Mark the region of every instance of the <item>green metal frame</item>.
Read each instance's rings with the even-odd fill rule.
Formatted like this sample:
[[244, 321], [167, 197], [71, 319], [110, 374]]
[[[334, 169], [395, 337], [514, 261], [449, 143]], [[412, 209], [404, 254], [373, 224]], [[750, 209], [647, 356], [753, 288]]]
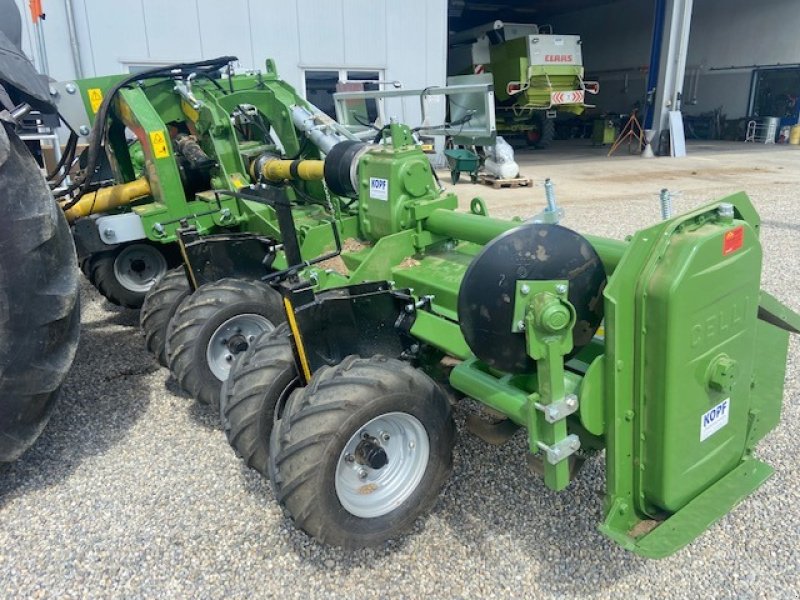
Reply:
[[[187, 197], [171, 145], [167, 143], [167, 152], [157, 154], [152, 146], [151, 135], [160, 132], [169, 141], [169, 128], [177, 124], [195, 132], [203, 149], [219, 163], [211, 179], [213, 189], [235, 191], [251, 183], [244, 157], [275, 149], [272, 145], [244, 141], [239, 138], [230, 118], [232, 112], [238, 105], [250, 105], [256, 108], [274, 130], [287, 155], [314, 159], [320, 157], [319, 151], [311, 145], [304, 145], [292, 122], [289, 108], [293, 105], [308, 106], [307, 102], [279, 77], [273, 61], [267, 60], [265, 73], [233, 76], [230, 80], [231, 91], [204, 79], [194, 80], [192, 91], [202, 104], [198, 110], [190, 106], [173, 89], [172, 79], [148, 80], [142, 85], [121, 89], [115, 100], [108, 129], [109, 158], [117, 180], [122, 183], [146, 174], [153, 195], [114, 212], [133, 211], [141, 217], [145, 233], [151, 241], [167, 244], [177, 243], [177, 231], [183, 221], [195, 227], [201, 236], [225, 230], [246, 231], [281, 238], [275, 211], [267, 205], [222, 194], [217, 196], [209, 191]], [[336, 220], [342, 238], [356, 237], [358, 225], [355, 207], [351, 209], [340, 197], [328, 193], [321, 182], [297, 182], [292, 185], [321, 204], [310, 204], [299, 198], [293, 189], [287, 189], [288, 197], [296, 202], [293, 213], [304, 260], [309, 260], [332, 250], [335, 246], [329, 221]], [[103, 95], [124, 76], [108, 76], [77, 81], [89, 118], [95, 117], [90, 97], [98, 89]], [[131, 146], [125, 136], [126, 127], [135, 134], [138, 143]], [[276, 269], [286, 266], [284, 258], [280, 255], [275, 262]], [[328, 200], [333, 208], [333, 214], [323, 206]]]

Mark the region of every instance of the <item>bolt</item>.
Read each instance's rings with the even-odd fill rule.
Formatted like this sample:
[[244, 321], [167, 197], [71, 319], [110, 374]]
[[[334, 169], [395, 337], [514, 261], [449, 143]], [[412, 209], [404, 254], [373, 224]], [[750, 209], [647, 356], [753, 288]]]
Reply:
[[387, 432], [382, 432], [378, 435], [380, 435], [380, 439], [384, 442], [388, 442], [390, 439], [390, 434]]
[[66, 84], [65, 89], [68, 94], [74, 94], [76, 91], [76, 87], [73, 83], [70, 83]]
[[530, 288], [527, 284], [523, 284], [520, 288], [520, 293], [523, 295], [528, 295], [530, 292]]
[[358, 471], [358, 475], [359, 479], [364, 480], [367, 478], [367, 474], [368, 475], [366, 470], [362, 468]]
[[729, 203], [721, 203], [718, 208], [718, 214], [720, 218], [726, 221], [731, 221], [734, 216], [734, 206]]
[[361, 435], [362, 439], [368, 439], [370, 436], [368, 432], [366, 431], [362, 431]]
[[225, 359], [227, 362], [231, 362], [233, 359], [233, 355], [229, 354], [228, 353], [225, 357]]
[[221, 212], [221, 220], [225, 220], [231, 217], [231, 213], [230, 209], [226, 208], [223, 208]]
[[525, 324], [523, 320], [519, 320], [517, 323], [517, 329], [520, 330], [524, 330], [525, 326]]
[[248, 339], [248, 342], [252, 343], [254, 341], [255, 337], [254, 335], [249, 335], [247, 339]]
[[345, 462], [349, 463], [353, 463], [355, 459], [353, 455], [354, 454], [347, 453], [344, 458]]
[[406, 313], [410, 314], [414, 312], [414, 305], [412, 304], [407, 304], [404, 309]]
[[558, 209], [554, 191], [554, 185], [550, 178], [546, 178], [544, 184], [545, 192], [545, 196], [547, 204], [547, 208], [548, 212], [556, 212]]
[[409, 347], [409, 351], [414, 354], [415, 354], [419, 351], [420, 347], [419, 344], [413, 344]]
[[409, 441], [408, 445], [409, 449], [414, 450], [416, 445], [414, 441]]
[[577, 397], [571, 394], [566, 397], [565, 402], [566, 406], [572, 409], [576, 408], [578, 403]]
[[558, 409], [554, 407], [550, 407], [547, 409], [547, 413], [551, 420], [555, 420], [558, 418], [559, 414]]
[[660, 192], [659, 199], [660, 203], [662, 220], [666, 220], [672, 217], [672, 202], [671, 195], [668, 189], [664, 188]]
[[558, 294], [564, 294], [566, 293], [568, 288], [565, 284], [558, 284], [555, 289]]
[[79, 128], [79, 134], [83, 136], [87, 136], [90, 132], [90, 131], [89, 127], [85, 125], [81, 125]]
[[162, 224], [158, 222], [157, 222], [153, 224], [153, 229], [157, 234], [162, 235], [164, 234], [164, 228]]
[[49, 89], [49, 94], [54, 97], [58, 96], [58, 91], [52, 86], [50, 86]]
[[104, 235], [109, 238], [113, 239], [115, 236], [115, 232], [114, 230], [110, 228], [106, 228], [104, 231]]

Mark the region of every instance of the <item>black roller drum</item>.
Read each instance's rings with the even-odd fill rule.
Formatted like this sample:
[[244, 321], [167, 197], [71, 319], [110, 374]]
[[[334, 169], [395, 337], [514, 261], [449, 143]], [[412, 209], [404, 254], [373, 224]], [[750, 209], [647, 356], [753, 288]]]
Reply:
[[565, 280], [569, 282], [568, 298], [578, 314], [573, 334], [574, 347], [569, 357], [573, 356], [590, 342], [603, 318], [603, 291], [606, 281], [606, 274], [599, 256], [587, 240], [577, 233], [560, 225], [546, 224], [526, 224], [509, 231], [491, 241], [468, 267], [460, 287], [458, 303], [458, 312], [461, 330], [470, 349], [482, 361], [499, 370], [512, 373], [533, 372], [536, 363], [526, 354], [524, 332], [512, 333], [514, 301], [517, 280]]

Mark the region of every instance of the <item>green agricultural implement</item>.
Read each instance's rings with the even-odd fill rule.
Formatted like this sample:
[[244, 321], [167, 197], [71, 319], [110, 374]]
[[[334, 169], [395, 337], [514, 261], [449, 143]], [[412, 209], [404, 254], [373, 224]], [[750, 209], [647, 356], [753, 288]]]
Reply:
[[[230, 75], [231, 56], [217, 59], [153, 69], [133, 76], [110, 76], [58, 84], [59, 110], [74, 132], [68, 148], [74, 153], [79, 135], [89, 140], [82, 171], [61, 193], [62, 205], [72, 226], [82, 270], [99, 291], [112, 302], [133, 308], [143, 307], [141, 321], [147, 346], [164, 366], [169, 366], [183, 388], [195, 397], [213, 406], [235, 355], [247, 348], [250, 339], [285, 320], [279, 294], [260, 280], [269, 275], [276, 282], [289, 265], [319, 261], [336, 250], [339, 238], [357, 235], [357, 219], [352, 200], [329, 193], [319, 171], [315, 178], [305, 170], [337, 143], [355, 143], [347, 131], [304, 100], [278, 76], [273, 61], [267, 61], [265, 73]], [[267, 188], [288, 182], [277, 204]], [[283, 245], [280, 231], [291, 226], [290, 241]]]
[[[181, 230], [191, 227], [199, 235], [237, 231], [275, 238], [280, 235], [275, 208], [228, 193], [268, 179], [267, 164], [273, 158], [307, 159], [320, 157], [319, 139], [328, 138], [338, 142], [353, 138], [348, 132], [302, 99], [289, 85], [279, 79], [273, 61], [267, 61], [265, 73], [220, 76], [235, 58], [224, 57], [212, 60], [161, 67], [130, 76], [117, 75], [61, 83], [56, 86], [59, 111], [74, 133], [69, 147], [73, 152], [80, 138], [89, 143], [81, 158], [82, 170], [73, 183], [58, 193], [73, 229], [82, 268], [101, 293], [116, 304], [138, 308], [155, 280], [182, 260], [177, 244]], [[345, 206], [318, 181], [296, 181], [291, 198], [303, 255], [314, 258], [333, 246], [330, 223], [332, 212], [347, 222]], [[275, 268], [279, 270], [282, 258], [276, 257]]]
[[551, 490], [566, 490], [585, 458], [604, 449], [607, 483], [601, 532], [629, 550], [648, 557], [666, 557], [694, 539], [768, 479], [773, 469], [754, 456], [754, 448], [779, 422], [789, 335], [800, 331], [800, 318], [760, 288], [762, 252], [759, 217], [746, 195], [738, 193], [642, 230], [624, 242], [581, 234], [554, 223], [490, 218], [481, 200], [473, 200], [470, 213], [456, 212], [457, 198], [440, 190], [408, 128], [396, 123], [384, 130], [382, 143], [345, 152], [334, 147], [325, 159], [324, 176], [334, 193], [358, 199], [358, 235], [361, 245], [341, 254], [347, 274], [310, 266], [279, 283], [288, 323], [259, 336], [237, 359], [224, 387], [221, 409], [230, 443], [249, 465], [270, 477], [280, 504], [300, 528], [326, 543], [352, 547], [380, 544], [401, 534], [434, 503], [450, 469], [455, 434], [449, 398], [454, 393], [478, 400], [499, 422], [472, 423], [471, 429], [489, 442], [502, 443], [517, 429], [523, 431], [533, 465]]

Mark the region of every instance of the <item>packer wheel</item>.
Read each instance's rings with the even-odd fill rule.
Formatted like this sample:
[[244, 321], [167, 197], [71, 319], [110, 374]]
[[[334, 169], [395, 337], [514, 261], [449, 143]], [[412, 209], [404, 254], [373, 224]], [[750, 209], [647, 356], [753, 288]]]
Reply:
[[455, 430], [449, 404], [444, 394], [428, 376], [404, 362], [378, 356], [366, 359], [350, 356], [338, 365], [319, 369], [308, 386], [292, 394], [272, 432], [269, 462], [270, 473], [277, 499], [298, 527], [324, 543], [350, 548], [380, 545], [403, 534], [433, 505], [451, 469]]

